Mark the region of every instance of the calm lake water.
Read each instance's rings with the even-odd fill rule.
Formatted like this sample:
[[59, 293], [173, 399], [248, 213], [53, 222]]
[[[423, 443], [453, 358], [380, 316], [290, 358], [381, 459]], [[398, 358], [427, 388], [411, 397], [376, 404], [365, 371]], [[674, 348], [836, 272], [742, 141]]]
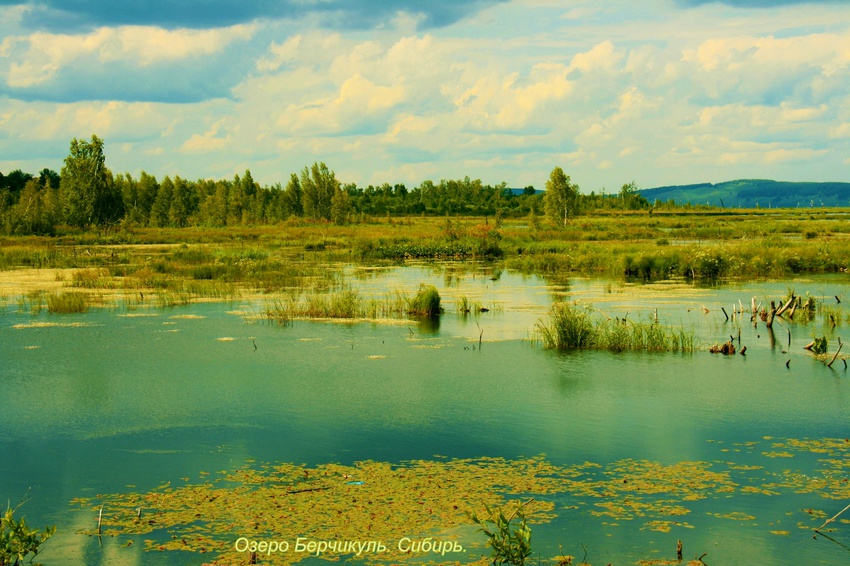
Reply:
[[[13, 301], [0, 311], [0, 497], [16, 502], [29, 491], [30, 501], [21, 509], [31, 526], [58, 525], [58, 532], [38, 557], [45, 565], [201, 563], [209, 557], [187, 553], [145, 553], [140, 543], [125, 549], [121, 540], [97, 541], [76, 531], [93, 528], [97, 516], [69, 505], [71, 499], [132, 490], [143, 491], [201, 473], [239, 468], [248, 462], [351, 463], [367, 459], [395, 463], [411, 459], [545, 456], [553, 464], [569, 466], [592, 461], [604, 470], [626, 459], [647, 460], [665, 466], [693, 460], [726, 470], [733, 462], [736, 483], [758, 486], [781, 477], [816, 478], [823, 474], [822, 454], [801, 451], [776, 457], [775, 443], [791, 439], [843, 439], [850, 436], [850, 374], [839, 359], [831, 370], [801, 348], [815, 335], [840, 336], [847, 326], [783, 324], [771, 339], [763, 323], [727, 322], [720, 308], [740, 301], [778, 299], [792, 289], [834, 301], [847, 293], [847, 277], [704, 288], [667, 284], [640, 286], [589, 280], [550, 282], [505, 271], [465, 270], [439, 264], [371, 271], [348, 269], [348, 277], [365, 294], [400, 288], [412, 293], [422, 282], [438, 286], [447, 312], [436, 323], [398, 324], [297, 322], [285, 328], [254, 318], [264, 304], [261, 298], [198, 304], [176, 309], [98, 310], [80, 316], [19, 313]], [[805, 511], [810, 508], [833, 516], [850, 501], [830, 498], [813, 489], [777, 489], [776, 495], [737, 492], [688, 503], [687, 527], [661, 533], [647, 528], [645, 517], [617, 520], [592, 513], [595, 505], [566, 494], [554, 494], [556, 519], [534, 527], [533, 547], [544, 562], [563, 551], [594, 564], [633, 564], [642, 559], [675, 559], [676, 539], [684, 540], [686, 560], [704, 552], [707, 564], [850, 564], [850, 524], [840, 523], [831, 540], [813, 539], [811, 530], [826, 519]], [[614, 316], [649, 321], [657, 309], [660, 322], [692, 329], [703, 344], [719, 343], [740, 332], [748, 355], [656, 354], [545, 351], [531, 341], [535, 324], [555, 300], [580, 300]], [[463, 317], [455, 311], [454, 298], [463, 295], [491, 310]], [[462, 560], [488, 553], [480, 546]]]

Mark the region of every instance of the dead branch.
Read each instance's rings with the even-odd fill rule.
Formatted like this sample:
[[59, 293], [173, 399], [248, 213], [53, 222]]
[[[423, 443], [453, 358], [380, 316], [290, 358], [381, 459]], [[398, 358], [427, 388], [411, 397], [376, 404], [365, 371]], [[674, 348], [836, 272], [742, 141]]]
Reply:
[[820, 532], [820, 528], [821, 529], [831, 522], [835, 521], [839, 516], [849, 509], [850, 509], [850, 504], [847, 505], [847, 506], [834, 516], [832, 518], [828, 519], [819, 527], [813, 530], [816, 532]]
[[838, 356], [839, 352], [840, 352], [843, 345], [839, 337], [839, 346], [829, 363], [825, 365], [831, 368], [832, 365]]

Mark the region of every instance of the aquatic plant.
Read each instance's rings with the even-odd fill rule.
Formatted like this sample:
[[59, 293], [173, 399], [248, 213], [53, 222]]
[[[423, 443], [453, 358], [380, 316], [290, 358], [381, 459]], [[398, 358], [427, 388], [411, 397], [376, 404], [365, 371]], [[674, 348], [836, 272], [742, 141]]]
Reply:
[[[524, 513], [522, 501], [516, 504], [515, 509], [506, 517], [502, 508], [494, 509], [484, 504], [487, 516], [482, 519], [474, 512], [470, 514], [470, 519], [480, 526], [480, 530], [488, 537], [488, 544], [492, 549], [491, 557], [493, 564], [507, 564], [522, 566], [531, 554], [531, 528]], [[519, 526], [512, 528], [511, 524], [516, 517]]]
[[592, 320], [588, 309], [578, 308], [566, 303], [558, 303], [550, 310], [548, 324], [539, 320], [536, 327], [542, 338], [545, 349], [553, 348], [562, 350], [591, 348], [595, 346], [597, 335], [597, 329]]
[[48, 311], [52, 314], [83, 313], [88, 311], [88, 302], [85, 294], [76, 292], [63, 292], [47, 295], [47, 305]]
[[438, 316], [442, 311], [440, 304], [441, 298], [438, 291], [435, 286], [422, 284], [417, 293], [410, 302], [409, 309], [409, 313], [420, 316]]
[[29, 564], [36, 557], [42, 544], [56, 532], [56, 526], [45, 527], [40, 533], [37, 529], [32, 529], [27, 526], [24, 517], [18, 520], [13, 516], [27, 500], [23, 500], [14, 510], [8, 502], [7, 509], [0, 519], [0, 566], [16, 566], [29, 558]]
[[[467, 535], [472, 515], [478, 516], [492, 534], [511, 533], [496, 540], [530, 545], [530, 538], [519, 532], [508, 511], [518, 498], [534, 497], [521, 505], [528, 524], [547, 523], [566, 508], [555, 504], [557, 494], [568, 494], [573, 509], [586, 521], [639, 521], [646, 530], [667, 533], [675, 529], [713, 528], [704, 520], [755, 524], [766, 518], [753, 516], [754, 499], [771, 498], [768, 506], [795, 516], [801, 529], [824, 529], [823, 519], [834, 515], [850, 497], [847, 470], [850, 441], [844, 438], [802, 439], [765, 437], [741, 444], [727, 445], [722, 441], [709, 441], [719, 452], [708, 461], [661, 462], [629, 458], [607, 463], [587, 462], [558, 466], [541, 457], [507, 460], [502, 458], [444, 459], [391, 462], [364, 461], [346, 465], [330, 463], [311, 466], [288, 463], [250, 464], [213, 474], [201, 472], [198, 480], [174, 486], [170, 481], [147, 492], [108, 493], [71, 502], [92, 526], [103, 508], [103, 536], [127, 538], [126, 546], [137, 540], [148, 551], [205, 553], [207, 564], [242, 564], [250, 557], [233, 545], [237, 537], [291, 542], [290, 550], [269, 558], [275, 564], [291, 564], [307, 559], [316, 552], [291, 552], [298, 536], [302, 542], [360, 541], [367, 532], [369, 539], [387, 544], [379, 560], [401, 564], [437, 560], [467, 563], [471, 555], [480, 555], [481, 545]], [[393, 543], [411, 535], [462, 548], [461, 552], [434, 556], [421, 549], [408, 552]], [[691, 524], [682, 519], [703, 508], [700, 501], [712, 501], [710, 518]], [[766, 463], [775, 458], [795, 459], [802, 468], [784, 464], [776, 472]], [[812, 494], [822, 508], [800, 507], [799, 494]], [[322, 557], [335, 562], [348, 553], [328, 549]], [[728, 461], [732, 450], [746, 452], [746, 463]], [[99, 534], [92, 528], [81, 532], [90, 535]]]
[[382, 297], [364, 296], [354, 289], [346, 288], [330, 291], [315, 288], [302, 292], [285, 293], [269, 301], [261, 312], [266, 319], [287, 327], [294, 319], [369, 319], [373, 320], [385, 318], [400, 319], [407, 317], [409, 309], [410, 298], [399, 290], [388, 293]]
[[810, 350], [813, 354], [820, 355], [826, 354], [828, 347], [828, 339], [824, 336], [820, 336], [813, 339]]
[[566, 303], [559, 303], [552, 306], [547, 320], [537, 321], [536, 330], [544, 348], [564, 350], [598, 349], [619, 352], [626, 351], [667, 352], [692, 352], [695, 348], [694, 332], [679, 328], [664, 326], [654, 322], [635, 322], [619, 318], [611, 319], [590, 308]]

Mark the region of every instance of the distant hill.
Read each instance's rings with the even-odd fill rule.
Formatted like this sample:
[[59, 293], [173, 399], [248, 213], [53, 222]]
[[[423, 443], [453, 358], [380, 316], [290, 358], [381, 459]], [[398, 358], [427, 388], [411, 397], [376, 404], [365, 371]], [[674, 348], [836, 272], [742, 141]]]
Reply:
[[640, 193], [651, 203], [658, 201], [665, 202], [671, 199], [680, 204], [689, 203], [693, 205], [708, 205], [728, 208], [809, 207], [824, 207], [850, 206], [850, 183], [836, 182], [784, 182], [756, 179], [746, 179], [713, 184], [709, 183], [690, 185], [668, 186], [641, 190]]

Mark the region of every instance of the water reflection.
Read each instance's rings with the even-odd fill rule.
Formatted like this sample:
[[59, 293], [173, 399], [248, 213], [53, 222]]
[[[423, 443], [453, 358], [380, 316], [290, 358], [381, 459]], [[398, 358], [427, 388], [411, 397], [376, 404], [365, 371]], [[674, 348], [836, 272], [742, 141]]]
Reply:
[[[104, 541], [104, 551], [95, 550], [96, 542], [74, 535], [79, 519], [69, 520], [68, 501], [77, 496], [126, 490], [129, 484], [145, 490], [164, 482], [244, 465], [247, 460], [306, 463], [351, 462], [367, 459], [395, 462], [414, 458], [545, 455], [553, 462], [569, 466], [588, 461], [604, 466], [628, 458], [671, 464], [686, 461], [754, 463], [770, 474], [803, 464], [803, 457], [767, 459], [772, 437], [844, 438], [850, 425], [850, 384], [844, 369], [828, 369], [801, 348], [811, 338], [812, 326], [788, 324], [774, 333], [745, 321], [726, 321], [719, 307], [752, 296], [781, 296], [787, 283], [697, 288], [674, 283], [635, 286], [580, 279], [565, 281], [553, 292], [552, 281], [503, 271], [494, 282], [492, 269], [457, 264], [451, 268], [385, 268], [353, 277], [360, 292], [385, 293], [389, 289], [417, 290], [421, 283], [438, 285], [448, 312], [410, 325], [335, 324], [298, 321], [287, 327], [259, 323], [234, 311], [259, 310], [261, 299], [246, 299], [242, 305], [200, 304], [177, 310], [152, 310], [149, 317], [125, 317], [106, 311], [67, 317], [21, 314], [9, 308], [0, 317], [0, 453], [13, 456], [0, 459], [0, 493], [15, 495], [32, 485], [34, 498], [26, 514], [31, 524], [60, 523], [60, 534], [50, 545], [49, 564], [156, 564], [159, 557]], [[662, 321], [691, 327], [705, 345], [740, 332], [747, 356], [713, 356], [704, 351], [683, 355], [588, 352], [559, 353], [544, 351], [529, 342], [530, 331], [554, 300], [578, 300], [630, 321], [658, 312]], [[685, 531], [687, 549], [710, 549], [719, 563], [736, 563], [742, 557], [804, 556], [827, 563], [847, 556], [799, 538], [772, 535], [769, 530], [797, 531], [797, 511], [816, 504], [802, 496], [758, 499], [750, 513], [759, 520], [739, 525], [713, 515], [741, 509], [741, 498], [704, 500], [686, 520], [696, 527]], [[584, 541], [616, 563], [634, 563], [657, 545], [667, 549], [679, 534], [647, 532], [639, 520], [615, 528], [565, 498], [558, 502], [556, 521], [535, 531], [544, 557], [558, 554], [558, 545]], [[462, 316], [455, 310], [454, 299], [461, 296], [502, 308]], [[821, 287], [823, 297], [843, 293], [842, 279], [806, 284]], [[25, 326], [33, 322], [87, 322], [88, 326]], [[203, 557], [175, 555], [174, 561], [199, 564]]]

